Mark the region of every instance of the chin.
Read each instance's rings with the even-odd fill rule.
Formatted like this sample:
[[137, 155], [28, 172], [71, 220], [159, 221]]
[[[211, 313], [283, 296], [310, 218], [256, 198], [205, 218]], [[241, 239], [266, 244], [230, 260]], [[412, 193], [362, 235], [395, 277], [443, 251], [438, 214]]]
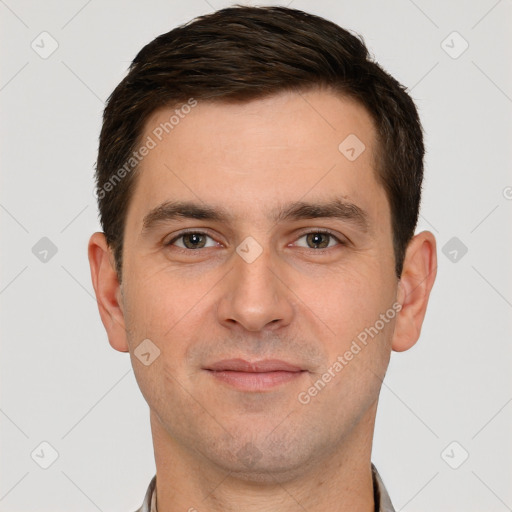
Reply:
[[[222, 441], [212, 446], [205, 447], [208, 453], [204, 453], [213, 464], [219, 466], [225, 471], [230, 473], [230, 477], [246, 482], [262, 484], [282, 484], [297, 479], [306, 471], [310, 471], [315, 458], [313, 454], [318, 453], [311, 439], [302, 439], [296, 438], [288, 432], [282, 432], [280, 436], [272, 436], [255, 433], [251, 435], [248, 430], [242, 431], [248, 434], [246, 439], [236, 439], [224, 437]], [[258, 432], [269, 432], [266, 429]]]

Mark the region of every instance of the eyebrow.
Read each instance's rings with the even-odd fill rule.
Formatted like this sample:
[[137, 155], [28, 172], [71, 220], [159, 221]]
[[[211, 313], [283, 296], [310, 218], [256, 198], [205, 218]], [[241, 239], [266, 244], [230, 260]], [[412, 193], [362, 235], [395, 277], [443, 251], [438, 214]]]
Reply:
[[[364, 232], [368, 232], [369, 228], [368, 214], [356, 204], [337, 198], [326, 202], [312, 202], [296, 201], [270, 211], [269, 219], [275, 223], [321, 218], [330, 218], [342, 220], [350, 223]], [[235, 216], [225, 208], [186, 201], [166, 201], [151, 210], [144, 216], [142, 234], [148, 233], [160, 224], [178, 219], [190, 219], [205, 220], [229, 223], [235, 221]]]

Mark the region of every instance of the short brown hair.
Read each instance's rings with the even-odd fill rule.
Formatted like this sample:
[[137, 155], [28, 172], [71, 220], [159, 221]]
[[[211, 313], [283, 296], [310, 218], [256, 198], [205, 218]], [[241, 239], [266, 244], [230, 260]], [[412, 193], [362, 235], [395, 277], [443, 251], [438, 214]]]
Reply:
[[144, 47], [133, 60], [128, 73], [108, 98], [104, 113], [96, 169], [96, 190], [102, 227], [109, 245], [113, 250], [118, 277], [121, 282], [123, 238], [127, 211], [136, 183], [138, 166], [132, 156], [139, 146], [146, 120], [156, 109], [196, 100], [225, 101], [249, 101], [284, 91], [303, 91], [318, 87], [326, 86], [346, 97], [356, 99], [371, 115], [376, 127], [378, 142], [376, 164], [376, 178], [383, 187], [390, 203], [396, 276], [400, 277], [407, 245], [414, 234], [420, 206], [424, 150], [422, 129], [415, 105], [403, 86], [372, 60], [362, 38], [321, 17], [291, 8], [233, 6], [202, 16], [159, 36]]

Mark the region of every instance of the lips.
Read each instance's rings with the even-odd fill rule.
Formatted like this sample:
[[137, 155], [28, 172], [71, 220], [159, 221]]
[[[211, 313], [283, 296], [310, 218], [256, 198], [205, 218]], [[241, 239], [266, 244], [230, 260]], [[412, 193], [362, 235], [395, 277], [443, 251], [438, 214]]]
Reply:
[[295, 365], [281, 360], [271, 359], [250, 362], [243, 359], [238, 358], [234, 359], [227, 359], [219, 361], [205, 368], [215, 381], [239, 391], [256, 393], [269, 392], [274, 389], [302, 378], [307, 371]]
[[292, 372], [299, 372], [304, 371], [299, 367], [281, 360], [274, 359], [270, 359], [251, 362], [238, 358], [236, 359], [228, 359], [219, 361], [207, 367], [206, 370], [217, 371], [229, 371], [255, 373], [264, 373], [281, 371]]

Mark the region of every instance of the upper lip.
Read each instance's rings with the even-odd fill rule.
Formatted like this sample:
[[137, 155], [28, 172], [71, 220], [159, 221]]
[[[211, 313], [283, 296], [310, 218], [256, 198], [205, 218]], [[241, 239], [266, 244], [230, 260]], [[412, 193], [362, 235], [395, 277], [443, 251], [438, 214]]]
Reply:
[[299, 367], [278, 359], [268, 359], [250, 362], [240, 358], [233, 359], [226, 359], [218, 361], [206, 367], [205, 369], [215, 371], [233, 371], [258, 373], [278, 371], [298, 372], [303, 370]]

